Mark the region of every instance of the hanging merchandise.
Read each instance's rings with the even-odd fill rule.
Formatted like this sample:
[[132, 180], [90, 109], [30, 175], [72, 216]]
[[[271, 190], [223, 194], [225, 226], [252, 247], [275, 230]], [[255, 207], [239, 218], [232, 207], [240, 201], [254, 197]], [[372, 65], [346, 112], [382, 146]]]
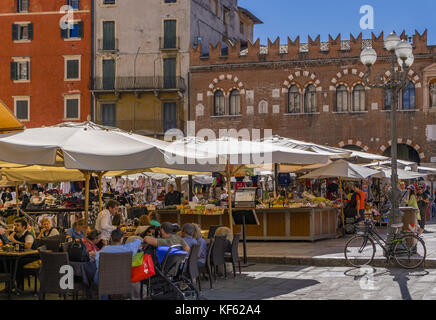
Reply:
[[278, 182], [279, 186], [288, 186], [291, 182], [291, 177], [289, 173], [279, 173], [278, 176]]

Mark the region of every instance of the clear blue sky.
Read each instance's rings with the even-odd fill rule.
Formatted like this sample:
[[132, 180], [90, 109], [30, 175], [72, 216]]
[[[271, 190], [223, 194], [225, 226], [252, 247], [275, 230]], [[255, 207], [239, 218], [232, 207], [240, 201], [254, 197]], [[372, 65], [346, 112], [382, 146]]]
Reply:
[[[282, 45], [287, 43], [287, 36], [294, 40], [299, 34], [301, 42], [306, 42], [309, 34], [313, 40], [319, 33], [322, 41], [328, 41], [329, 32], [334, 39], [340, 32], [343, 40], [348, 40], [350, 32], [355, 36], [362, 32], [364, 38], [371, 38], [371, 31], [377, 36], [383, 31], [388, 34], [393, 30], [400, 34], [404, 29], [409, 36], [415, 33], [415, 29], [421, 33], [428, 28], [428, 44], [436, 46], [436, 0], [310, 0], [239, 0], [239, 5], [248, 9], [261, 19], [265, 24], [255, 26], [255, 39], [260, 38], [262, 44], [266, 44], [268, 37], [274, 40], [280, 35]], [[374, 9], [374, 30], [360, 30], [360, 20], [363, 15], [359, 12], [362, 5], [371, 5]]]

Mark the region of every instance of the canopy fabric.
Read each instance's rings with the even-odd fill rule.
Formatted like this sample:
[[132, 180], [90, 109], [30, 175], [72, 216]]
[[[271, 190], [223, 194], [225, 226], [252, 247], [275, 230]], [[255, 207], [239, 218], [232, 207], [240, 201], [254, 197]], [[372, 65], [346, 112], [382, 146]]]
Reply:
[[34, 165], [35, 166], [30, 166], [14, 168], [6, 168], [0, 169], [0, 173], [4, 176], [7, 181], [14, 182], [24, 182], [47, 183], [59, 182], [72, 181], [84, 181], [85, 178], [81, 171], [73, 169], [67, 169], [60, 167], [48, 167], [44, 166]]
[[214, 140], [205, 140], [193, 137], [188, 137], [181, 141], [172, 142], [175, 148], [188, 148], [197, 152], [217, 154], [221, 156], [220, 161], [225, 160], [224, 165], [227, 161], [232, 165], [246, 165], [250, 164], [261, 165], [265, 163], [282, 163], [297, 164], [301, 165], [305, 164], [326, 163], [328, 160], [328, 154], [321, 154], [309, 151], [285, 148], [280, 146], [259, 142], [255, 142], [246, 140], [239, 140], [231, 137], [227, 137]]
[[[428, 176], [428, 174], [410, 171], [408, 171], [401, 169], [397, 169], [398, 178], [401, 180], [412, 180]], [[392, 169], [388, 167], [374, 167], [380, 172], [372, 177], [377, 178], [383, 178], [390, 179], [392, 174]]]
[[379, 173], [378, 171], [358, 165], [350, 163], [344, 160], [337, 160], [331, 164], [319, 169], [312, 171], [312, 172], [301, 177], [301, 179], [315, 179], [330, 178], [339, 177], [345, 180], [359, 180], [364, 179]]
[[19, 121], [5, 104], [1, 101], [0, 102], [0, 133], [5, 133], [23, 130], [24, 129], [24, 125]]
[[[83, 123], [64, 123], [57, 126], [29, 129], [16, 133], [11, 133], [0, 136], [0, 160], [16, 163], [43, 165], [56, 165], [56, 155], [61, 154], [63, 158], [63, 164], [65, 168], [95, 171], [124, 170], [131, 170], [151, 168], [165, 168], [203, 172], [223, 170], [223, 166], [213, 165], [219, 162], [217, 155], [210, 152], [206, 155], [200, 151], [195, 152], [186, 148], [176, 150], [167, 142], [122, 131], [118, 129], [108, 128], [89, 122]], [[212, 165], [203, 166], [203, 163], [211, 163]]]
[[340, 159], [347, 158], [348, 160], [363, 161], [363, 162], [376, 160], [380, 161], [384, 161], [390, 158], [378, 155], [365, 152], [357, 151], [350, 150], [327, 146], [301, 141], [276, 135], [263, 139], [262, 141], [276, 145], [288, 148], [292, 148], [301, 150], [310, 151], [322, 154], [327, 154], [330, 159]]

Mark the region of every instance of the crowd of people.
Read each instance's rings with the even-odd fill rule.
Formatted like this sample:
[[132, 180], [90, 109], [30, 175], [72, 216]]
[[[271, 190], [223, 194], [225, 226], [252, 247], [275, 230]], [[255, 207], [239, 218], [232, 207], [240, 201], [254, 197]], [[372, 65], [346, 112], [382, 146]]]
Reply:
[[[89, 262], [95, 266], [94, 283], [98, 282], [99, 257], [102, 252], [131, 252], [132, 256], [142, 248], [149, 246], [158, 247], [179, 245], [184, 251], [189, 252], [191, 247], [196, 244], [200, 244], [200, 249], [198, 255], [198, 264], [200, 268], [205, 267], [208, 248], [208, 244], [203, 237], [200, 225], [188, 223], [181, 226], [168, 222], [160, 223], [156, 212], [152, 211], [147, 215], [143, 215], [135, 221], [135, 227], [123, 232], [124, 227], [120, 211], [120, 203], [115, 200], [109, 200], [106, 204], [104, 209], [99, 214], [94, 228], [90, 228], [84, 219], [76, 221], [72, 227], [65, 232], [65, 241], [76, 243], [84, 246]], [[1, 228], [0, 233], [4, 242], [14, 245], [18, 244], [23, 249], [37, 249], [39, 240], [60, 236], [59, 230], [53, 227], [49, 219], [42, 219], [38, 235], [25, 219], [17, 219], [14, 223], [14, 231], [8, 235], [5, 229]], [[39, 255], [30, 255], [20, 260], [16, 278], [18, 295], [24, 291], [24, 265], [39, 259]], [[215, 234], [227, 237], [227, 250], [231, 251], [232, 232], [226, 227], [219, 227]]]

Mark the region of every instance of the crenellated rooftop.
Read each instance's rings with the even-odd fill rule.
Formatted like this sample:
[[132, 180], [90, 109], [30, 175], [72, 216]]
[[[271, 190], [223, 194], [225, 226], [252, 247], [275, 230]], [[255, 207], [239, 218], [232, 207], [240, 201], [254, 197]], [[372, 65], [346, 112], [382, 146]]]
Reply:
[[[373, 32], [371, 39], [363, 39], [361, 32], [356, 38], [350, 33], [350, 40], [342, 40], [341, 33], [334, 38], [329, 34], [329, 42], [321, 42], [319, 34], [314, 40], [309, 36], [306, 43], [301, 42], [299, 35], [294, 41], [288, 37], [287, 44], [281, 44], [279, 37], [274, 42], [268, 39], [268, 45], [260, 45], [260, 39], [253, 43], [249, 42], [245, 44], [239, 42], [235, 44], [228, 42], [226, 47], [219, 41], [216, 46], [209, 45], [209, 55], [202, 55], [202, 45], [201, 43], [196, 47], [191, 46], [191, 66], [198, 66], [234, 63], [259, 62], [297, 60], [307, 60], [337, 58], [356, 57], [360, 56], [362, 48], [371, 47], [375, 49], [379, 56], [386, 56], [389, 54], [384, 48], [384, 34], [382, 31], [377, 37]], [[413, 46], [415, 55], [436, 53], [436, 47], [427, 45], [427, 29], [421, 35], [417, 30], [413, 36], [406, 35], [405, 30], [401, 33], [400, 38], [411, 42]]]

